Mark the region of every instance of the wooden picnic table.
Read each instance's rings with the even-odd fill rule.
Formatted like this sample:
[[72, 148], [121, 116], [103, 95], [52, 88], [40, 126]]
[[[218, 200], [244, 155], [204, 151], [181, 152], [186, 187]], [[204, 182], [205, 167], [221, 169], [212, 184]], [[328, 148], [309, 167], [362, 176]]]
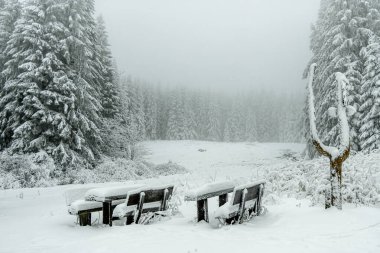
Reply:
[[91, 189], [86, 192], [85, 197], [85, 201], [93, 201], [102, 203], [103, 218], [103, 224], [108, 224], [112, 227], [112, 212], [115, 206], [124, 202], [127, 198], [128, 192], [144, 187], [146, 185], [140, 184], [125, 184], [127, 185], [98, 188]]
[[214, 197], [219, 197], [219, 206], [224, 205], [228, 200], [228, 193], [232, 193], [235, 187], [235, 183], [228, 181], [223, 181], [225, 182], [220, 182], [207, 184], [197, 189], [192, 190], [186, 193], [185, 197], [185, 201], [197, 201], [197, 218], [198, 222], [204, 220], [209, 223], [208, 210], [208, 199]]

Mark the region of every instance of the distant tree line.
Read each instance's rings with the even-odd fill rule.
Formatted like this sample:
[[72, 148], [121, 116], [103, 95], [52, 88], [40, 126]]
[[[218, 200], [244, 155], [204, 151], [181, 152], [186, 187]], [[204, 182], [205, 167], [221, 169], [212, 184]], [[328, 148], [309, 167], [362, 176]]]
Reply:
[[136, 100], [131, 105], [139, 106], [143, 109], [133, 109], [134, 112], [141, 113], [137, 121], [143, 131], [139, 133], [142, 139], [154, 140], [158, 139], [165, 140], [201, 140], [235, 142], [249, 141], [268, 142], [302, 142], [302, 106], [303, 96], [298, 94], [290, 94], [278, 92], [253, 91], [249, 92], [232, 94], [180, 87], [163, 87], [146, 84], [137, 80], [128, 79], [124, 82], [133, 88], [127, 89], [136, 93], [122, 100], [130, 99], [131, 96]]

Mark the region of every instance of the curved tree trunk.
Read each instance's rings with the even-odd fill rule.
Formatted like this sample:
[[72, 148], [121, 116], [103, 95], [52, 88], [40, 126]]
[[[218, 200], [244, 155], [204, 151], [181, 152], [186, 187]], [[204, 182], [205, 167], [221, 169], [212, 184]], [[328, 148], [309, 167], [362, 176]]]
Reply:
[[318, 135], [316, 127], [316, 121], [314, 103], [314, 97], [312, 84], [313, 84], [314, 75], [316, 64], [312, 64], [310, 68], [308, 89], [309, 91], [309, 108], [310, 128], [312, 136], [312, 143], [320, 154], [329, 158], [330, 162], [330, 189], [325, 191], [325, 209], [335, 206], [340, 210], [342, 209], [342, 167], [343, 163], [348, 157], [350, 153], [349, 132], [349, 127], [346, 112], [346, 103], [343, 94], [344, 84], [348, 82], [344, 75], [340, 73], [336, 73], [337, 85], [337, 103], [338, 118], [341, 129], [341, 141], [339, 148], [326, 146], [322, 142]]

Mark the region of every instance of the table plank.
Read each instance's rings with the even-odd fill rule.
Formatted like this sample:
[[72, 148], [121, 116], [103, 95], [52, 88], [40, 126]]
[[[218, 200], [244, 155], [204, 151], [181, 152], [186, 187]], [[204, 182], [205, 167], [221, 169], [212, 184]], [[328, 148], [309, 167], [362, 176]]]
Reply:
[[90, 201], [96, 201], [100, 202], [111, 201], [117, 200], [124, 199], [127, 197], [129, 191], [135, 190], [143, 187], [146, 185], [140, 184], [128, 184], [124, 185], [98, 188], [88, 190], [85, 195], [85, 200]]

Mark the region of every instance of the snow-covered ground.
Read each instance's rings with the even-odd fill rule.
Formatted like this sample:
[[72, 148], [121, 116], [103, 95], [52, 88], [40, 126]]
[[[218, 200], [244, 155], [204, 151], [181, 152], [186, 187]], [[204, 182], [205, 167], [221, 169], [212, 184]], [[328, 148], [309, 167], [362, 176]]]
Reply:
[[[181, 213], [168, 220], [144, 226], [138, 225], [109, 227], [100, 225], [89, 227], [80, 227], [75, 224], [75, 217], [68, 214], [66, 203], [81, 196], [87, 189], [105, 185], [120, 185], [120, 183], [107, 183], [109, 184], [73, 185], [48, 188], [9, 190], [0, 191], [0, 252], [39, 252], [81, 253], [112, 252], [183, 252], [187, 253], [204, 252], [333, 252], [380, 252], [380, 208], [345, 206], [343, 211], [325, 210], [320, 206], [310, 207], [309, 200], [298, 200], [290, 198], [282, 198], [275, 204], [266, 204], [269, 213], [244, 224], [219, 228], [206, 223], [195, 223], [196, 209], [194, 202], [183, 202], [179, 209]], [[178, 185], [178, 193], [181, 197], [185, 191], [209, 182], [228, 179], [255, 180], [262, 169], [278, 164], [292, 164], [281, 156], [289, 151], [300, 152], [304, 145], [290, 144], [225, 143], [185, 141], [159, 141], [143, 143], [147, 160], [154, 163], [175, 162], [186, 167], [190, 173], [185, 175], [176, 175], [137, 181], [135, 183], [156, 184], [174, 183]], [[216, 200], [210, 202], [210, 212], [216, 209]]]

